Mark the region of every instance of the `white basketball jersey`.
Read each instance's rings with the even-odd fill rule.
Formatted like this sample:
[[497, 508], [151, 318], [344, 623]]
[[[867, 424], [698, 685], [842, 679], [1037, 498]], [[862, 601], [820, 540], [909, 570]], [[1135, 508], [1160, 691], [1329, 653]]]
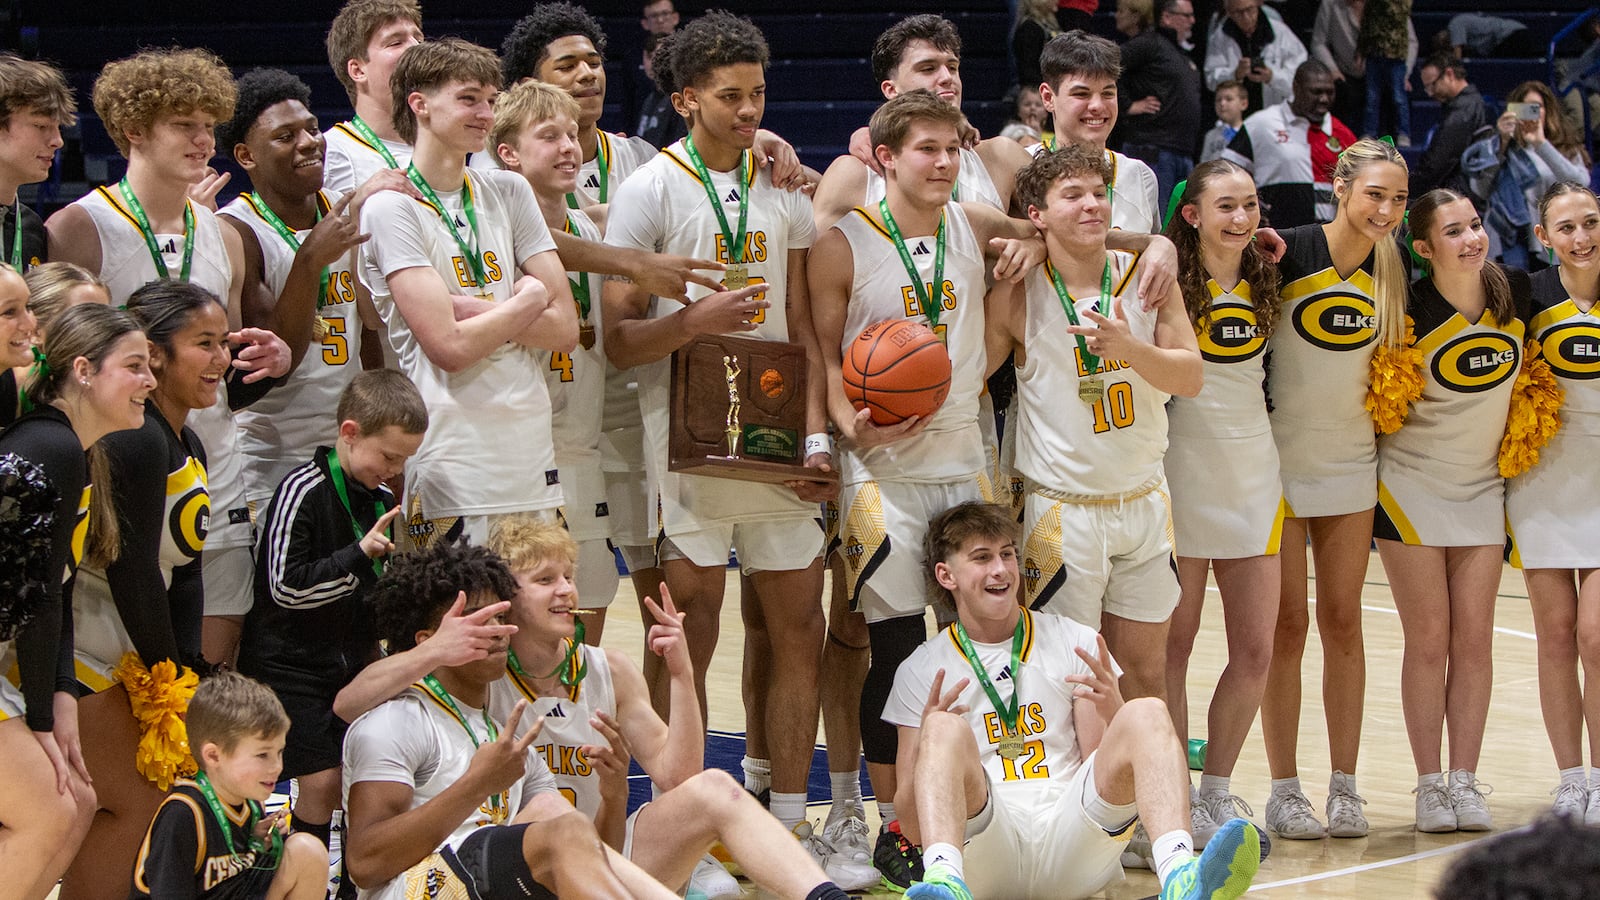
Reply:
[[[660, 494], [662, 520], [670, 534], [717, 523], [786, 519], [815, 514], [816, 504], [801, 501], [789, 487], [667, 472], [671, 357], [634, 368], [644, 424], [650, 477]], [[726, 262], [731, 258], [707, 195], [681, 140], [649, 160], [621, 185], [610, 206], [605, 242], [614, 245]], [[810, 248], [816, 234], [809, 197], [773, 187], [768, 173], [750, 166], [741, 185], [738, 172], [707, 172], [731, 229], [737, 230], [740, 192], [749, 191], [744, 257], [751, 284], [766, 283], [762, 296], [771, 304], [758, 319], [758, 329], [738, 336], [788, 342], [786, 293], [789, 251]], [[652, 316], [659, 318], [674, 314], [680, 307], [676, 302], [652, 300]], [[705, 287], [689, 285], [691, 301], [712, 293]]]
[[1241, 280], [1232, 291], [1223, 291], [1215, 281], [1207, 278], [1206, 286], [1211, 296], [1210, 316], [1203, 326], [1197, 324], [1196, 332], [1204, 369], [1204, 381], [1200, 394], [1194, 397], [1173, 397], [1167, 409], [1169, 433], [1203, 437], [1249, 436], [1270, 432], [1264, 391], [1266, 339], [1258, 325], [1248, 282]]
[[[953, 625], [938, 632], [899, 666], [882, 718], [892, 725], [918, 727], [934, 678], [943, 669], [946, 690], [964, 678], [970, 682], [955, 703], [966, 710], [962, 715], [977, 738], [979, 758], [992, 784], [1040, 780], [1065, 785], [1082, 763], [1072, 716], [1074, 684], [1065, 681], [1067, 674], [1089, 674], [1089, 667], [1074, 653], [1075, 647], [1096, 653], [1096, 631], [1062, 616], [1022, 610], [1024, 634], [1017, 672], [1011, 669], [1011, 639], [996, 643], [972, 643], [972, 648], [1002, 702], [1009, 707], [1013, 697], [1018, 697], [1018, 725], [1024, 739], [1021, 755], [1011, 761], [998, 754], [1002, 732], [1012, 733], [1011, 723], [1003, 724], [990, 698], [974, 676], [973, 667], [957, 641]], [[1121, 669], [1113, 662], [1113, 669], [1120, 675]]]
[[[551, 400], [553, 441], [564, 501], [569, 511], [579, 507], [590, 509], [606, 500], [604, 476], [601, 466], [600, 442], [606, 390], [606, 366], [601, 323], [601, 286], [604, 278], [596, 273], [566, 272], [569, 282], [588, 285], [590, 310], [585, 314], [574, 290], [581, 333], [592, 336], [592, 346], [586, 350], [581, 344], [568, 354], [542, 350], [537, 352]], [[574, 539], [580, 541], [606, 537], [605, 529], [595, 529], [593, 515], [568, 516], [567, 523]], [[580, 237], [597, 242], [601, 240], [601, 231], [583, 211], [569, 209], [567, 216]]]
[[[243, 456], [239, 447], [239, 434], [223, 382], [213, 407], [191, 411], [186, 424], [195, 431], [206, 451], [206, 469], [211, 501], [211, 521], [204, 548], [211, 551], [253, 544], [253, 536], [246, 500]], [[76, 201], [93, 219], [101, 244], [101, 270], [98, 274], [107, 287], [114, 305], [124, 304], [136, 289], [160, 277], [138, 224], [111, 189], [100, 187]], [[196, 247], [192, 256], [190, 282], [211, 291], [225, 307], [227, 303], [233, 273], [216, 214], [193, 202]], [[154, 235], [169, 272], [175, 277], [182, 269], [184, 234]]]
[[[1145, 162], [1108, 149], [1105, 156], [1112, 169], [1109, 194], [1112, 208], [1111, 228], [1137, 233], [1159, 233], [1161, 229], [1159, 185], [1153, 170]], [[1027, 146], [1028, 152], [1036, 156], [1048, 149], [1044, 143]]]
[[[582, 208], [610, 201], [623, 181], [657, 154], [660, 150], [643, 138], [636, 136], [626, 136], [599, 131], [596, 157], [583, 163], [580, 169], [575, 193]], [[603, 193], [601, 186], [601, 160], [606, 163], [605, 186]]]
[[[268, 500], [287, 472], [307, 461], [318, 446], [332, 446], [337, 436], [336, 408], [342, 391], [360, 370], [361, 325], [356, 310], [355, 282], [348, 253], [329, 267], [328, 294], [317, 312], [327, 327], [322, 341], [311, 343], [297, 368], [261, 400], [237, 414], [241, 449], [246, 458], [246, 493], [251, 502]], [[251, 227], [260, 246], [265, 284], [274, 297], [280, 297], [296, 253], [262, 215], [259, 198], [243, 193], [219, 212]], [[326, 215], [340, 199], [338, 192], [322, 191], [318, 202], [321, 213]], [[296, 241], [304, 242], [311, 230], [295, 231]]]
[[[961, 203], [945, 204], [945, 270], [941, 285], [932, 286], [937, 243], [935, 234], [902, 236], [924, 287], [940, 300], [940, 313], [936, 332], [942, 332], [952, 365], [950, 392], [921, 434], [867, 450], [845, 446], [840, 471], [846, 484], [868, 481], [952, 481], [969, 479], [985, 467], [986, 458], [978, 420], [980, 395], [984, 387], [985, 362], [984, 331], [985, 261]], [[892, 319], [906, 319], [934, 327], [922, 310], [920, 302], [894, 242], [878, 220], [876, 204], [854, 210], [836, 224], [851, 246], [853, 274], [841, 348], [847, 355], [851, 344], [869, 324]]]
[[[1100, 358], [1094, 371], [1089, 370], [1076, 338], [1065, 330], [1070, 323], [1044, 266], [1038, 266], [1026, 276], [1025, 362], [1017, 366], [1019, 409], [1017, 469], [1032, 482], [1049, 489], [1071, 494], [1099, 495], [1131, 491], [1161, 474], [1167, 439], [1166, 394], [1150, 385], [1124, 361]], [[1153, 342], [1157, 312], [1144, 310], [1135, 290], [1136, 255], [1108, 250], [1113, 297], [1121, 299], [1121, 311], [1136, 339]], [[1105, 392], [1096, 403], [1084, 403], [1078, 396], [1079, 386], [1092, 377], [1101, 379]], [[1079, 322], [1089, 323], [1084, 311], [1095, 308], [1101, 298], [1097, 292], [1073, 299]], [[1099, 309], [1110, 311], [1109, 299]]]
[[[326, 143], [324, 167], [324, 188], [342, 194], [353, 191], [378, 172], [390, 167], [382, 154], [352, 129], [349, 122], [336, 125], [325, 133]], [[409, 163], [412, 152], [411, 145], [396, 141], [380, 139], [380, 143], [394, 158], [401, 169]]]
[[[616, 696], [605, 650], [585, 645], [580, 647], [582, 661], [588, 672], [578, 684], [559, 697], [540, 697], [512, 671], [508, 670], [501, 685], [491, 692], [490, 715], [504, 723], [519, 698], [529, 701], [521, 722], [525, 725], [544, 716], [543, 726], [531, 749], [542, 757], [555, 778], [561, 794], [589, 819], [594, 820], [601, 807], [600, 777], [582, 748], [586, 745], [607, 746], [607, 739], [589, 723], [600, 712], [614, 718], [617, 713]], [[526, 734], [525, 726], [518, 734]]]
[[[1005, 211], [1005, 206], [980, 156], [973, 149], [961, 148], [956, 190], [950, 198], [956, 202], [978, 202]], [[886, 196], [886, 183], [883, 176], [869, 167], [867, 173], [865, 206], [871, 207]]]
[[[562, 500], [552, 444], [550, 399], [536, 351], [509, 341], [485, 357], [455, 373], [431, 363], [400, 312], [388, 287], [387, 277], [403, 269], [428, 266], [440, 274], [448, 291], [463, 295], [487, 294], [496, 302], [508, 300], [522, 264], [540, 252], [555, 249], [527, 180], [514, 172], [466, 170], [466, 188], [472, 191], [478, 226], [475, 249], [489, 284], [476, 286], [472, 267], [434, 207], [396, 192], [379, 192], [366, 202], [372, 238], [361, 250], [360, 269], [402, 370], [418, 388], [430, 412], [430, 426], [420, 448], [407, 467], [407, 494], [419, 500], [425, 518], [519, 512], [556, 508]], [[437, 193], [463, 238], [472, 239], [464, 211], [464, 190]]]

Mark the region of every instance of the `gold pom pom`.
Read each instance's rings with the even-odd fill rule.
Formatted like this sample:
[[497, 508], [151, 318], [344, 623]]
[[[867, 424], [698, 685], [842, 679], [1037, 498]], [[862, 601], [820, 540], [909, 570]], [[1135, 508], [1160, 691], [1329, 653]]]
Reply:
[[1501, 477], [1511, 478], [1526, 472], [1539, 461], [1541, 449], [1554, 437], [1561, 425], [1559, 412], [1564, 399], [1564, 393], [1548, 364], [1540, 355], [1540, 346], [1537, 340], [1530, 339], [1525, 346], [1523, 358], [1512, 393], [1505, 432], [1499, 452], [1498, 463]]
[[183, 716], [199, 682], [198, 676], [188, 668], [179, 669], [171, 660], [164, 660], [147, 669], [136, 653], [128, 652], [114, 671], [114, 677], [123, 684], [128, 693], [133, 713], [140, 726], [142, 735], [136, 750], [135, 761], [136, 769], [161, 790], [166, 791], [176, 777], [193, 775], [198, 769], [190, 752]]
[[1381, 344], [1375, 352], [1370, 366], [1371, 376], [1365, 406], [1373, 418], [1375, 431], [1381, 434], [1392, 434], [1403, 425], [1408, 415], [1411, 404], [1421, 397], [1424, 385], [1422, 370], [1423, 355], [1416, 347], [1412, 320], [1408, 315], [1406, 325], [1406, 337], [1403, 346], [1391, 347]]

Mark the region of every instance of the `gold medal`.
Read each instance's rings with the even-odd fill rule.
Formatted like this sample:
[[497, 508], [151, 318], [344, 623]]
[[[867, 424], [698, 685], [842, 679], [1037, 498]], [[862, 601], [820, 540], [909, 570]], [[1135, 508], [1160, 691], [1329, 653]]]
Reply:
[[583, 323], [580, 327], [578, 341], [582, 349], [587, 350], [593, 349], [595, 342], [595, 328], [591, 325], [587, 323]]
[[1005, 733], [998, 743], [998, 752], [1001, 757], [1007, 760], [1015, 760], [1020, 757], [1025, 743], [1021, 734]]
[[478, 298], [492, 303], [496, 302], [496, 297], [492, 291], [483, 291], [476, 295]]
[[1086, 404], [1093, 405], [1099, 403], [1105, 396], [1106, 390], [1104, 381], [1100, 376], [1096, 375], [1080, 379], [1078, 386], [1078, 395], [1081, 401]]
[[330, 331], [329, 324], [326, 318], [319, 315], [314, 318], [312, 333], [312, 341], [321, 342], [325, 340]]
[[742, 289], [748, 286], [749, 282], [748, 266], [742, 262], [727, 265], [724, 275], [723, 282], [725, 289], [732, 291]]

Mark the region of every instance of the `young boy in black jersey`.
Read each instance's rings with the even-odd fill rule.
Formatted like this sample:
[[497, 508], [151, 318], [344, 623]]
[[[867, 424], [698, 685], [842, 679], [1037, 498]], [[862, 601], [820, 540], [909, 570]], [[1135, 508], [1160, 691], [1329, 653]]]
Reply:
[[238, 673], [225, 672], [205, 680], [191, 699], [186, 718], [189, 740], [200, 770], [193, 779], [176, 782], [154, 817], [138, 854], [129, 899], [156, 898], [167, 900], [318, 900], [326, 895], [326, 860], [324, 848], [308, 834], [285, 835], [281, 811], [265, 817], [260, 804], [272, 794], [282, 766], [282, 756], [289, 719], [271, 689]]

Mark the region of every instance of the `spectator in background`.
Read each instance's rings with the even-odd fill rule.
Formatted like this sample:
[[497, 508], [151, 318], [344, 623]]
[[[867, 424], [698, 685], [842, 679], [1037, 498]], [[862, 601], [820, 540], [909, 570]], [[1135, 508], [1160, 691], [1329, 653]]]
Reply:
[[[1417, 197], [1435, 188], [1448, 188], [1465, 194], [1470, 192], [1461, 171], [1462, 154], [1471, 143], [1476, 132], [1489, 122], [1489, 111], [1479, 91], [1467, 81], [1465, 64], [1451, 53], [1440, 53], [1428, 58], [1420, 67], [1418, 77], [1428, 95], [1441, 104], [1440, 120], [1428, 136], [1423, 153], [1411, 174], [1410, 195]], [[1484, 205], [1481, 196], [1475, 202], [1481, 209]]]
[[1292, 94], [1292, 75], [1308, 57], [1307, 50], [1273, 9], [1262, 10], [1261, 0], [1224, 0], [1224, 17], [1217, 20], [1209, 33], [1204, 67], [1206, 88], [1214, 91], [1221, 82], [1232, 79], [1245, 83], [1250, 102], [1248, 110], [1255, 111], [1286, 101]]
[[641, 6], [641, 28], [647, 33], [663, 37], [675, 31], [679, 23], [680, 18], [672, 0], [649, 0]]
[[672, 0], [646, 0], [641, 4], [640, 34], [642, 61], [631, 69], [629, 78], [623, 79], [622, 108], [624, 127], [632, 126], [643, 136], [648, 123], [659, 129], [651, 133], [662, 138], [665, 143], [657, 143], [653, 136], [647, 138], [659, 148], [684, 136], [687, 129], [678, 127], [679, 119], [667, 98], [659, 92], [651, 73], [651, 58], [659, 41], [675, 31], [679, 23], [679, 15]]
[[1575, 82], [1580, 88], [1561, 95], [1568, 115], [1573, 124], [1583, 124], [1583, 101], [1586, 97], [1590, 108], [1590, 122], [1600, 124], [1600, 16], [1595, 16], [1586, 20], [1579, 32], [1586, 45], [1582, 54], [1574, 60], [1561, 62], [1561, 90], [1566, 91]]
[[1055, 15], [1056, 0], [1021, 0], [1017, 5], [1017, 14], [1011, 37], [1017, 84], [1024, 86], [1031, 86], [1036, 90], [1043, 80], [1039, 64], [1039, 60], [1044, 44], [1052, 37], [1060, 32]]
[[1332, 113], [1342, 121], [1353, 122], [1361, 118], [1366, 94], [1365, 67], [1356, 47], [1366, 0], [1325, 0], [1318, 5], [1309, 49], [1311, 57], [1321, 62], [1331, 70], [1335, 80], [1336, 94]]
[[1003, 97], [1003, 102], [1009, 113], [1008, 126], [1015, 124], [1022, 125], [1031, 130], [1037, 137], [1028, 144], [1039, 143], [1048, 132], [1049, 116], [1045, 107], [1038, 84], [1025, 84], [1012, 86]]
[[1194, 165], [1194, 136], [1201, 130], [1200, 79], [1198, 68], [1181, 47], [1192, 28], [1194, 14], [1191, 0], [1157, 0], [1161, 17], [1153, 23], [1151, 0], [1118, 0], [1116, 18], [1118, 30], [1132, 37], [1121, 48], [1122, 71], [1118, 81], [1119, 120], [1123, 154], [1145, 161], [1156, 173], [1159, 198], [1166, 198], [1176, 183], [1185, 178]]
[[1098, 0], [1057, 0], [1056, 19], [1061, 33], [1075, 30], [1090, 31], [1092, 19], [1098, 7]]
[[1507, 96], [1507, 110], [1498, 118], [1494, 132], [1470, 145], [1462, 157], [1462, 170], [1475, 194], [1488, 202], [1483, 224], [1490, 235], [1490, 253], [1513, 267], [1542, 269], [1544, 257], [1533, 227], [1539, 221], [1538, 206], [1543, 193], [1554, 183], [1565, 180], [1588, 184], [1590, 161], [1579, 134], [1568, 121], [1552, 90], [1542, 82], [1529, 81], [1519, 85]]
[[1451, 17], [1445, 30], [1434, 35], [1430, 49], [1436, 52], [1449, 51], [1462, 58], [1473, 57], [1520, 58], [1543, 56], [1545, 49], [1522, 22], [1501, 17], [1474, 13], [1463, 13]]
[[1242, 126], [1248, 99], [1243, 83], [1230, 80], [1219, 85], [1214, 95], [1214, 110], [1218, 121], [1203, 139], [1199, 162], [1204, 163], [1220, 157]]
[[1365, 114], [1363, 122], [1363, 136], [1370, 137], [1388, 131], [1380, 126], [1385, 98], [1393, 108], [1393, 133], [1397, 146], [1410, 147], [1409, 73], [1416, 60], [1416, 42], [1411, 20], [1412, 0], [1367, 0], [1361, 16], [1357, 45], [1358, 51], [1365, 63]]
[[658, 148], [664, 148], [687, 135], [686, 122], [673, 106], [670, 95], [663, 92], [655, 82], [653, 60], [656, 50], [664, 36], [656, 33], [651, 33], [646, 36], [642, 57], [642, 71], [649, 84], [650, 92], [642, 102], [635, 126], [635, 133]]
[[1272, 224], [1281, 227], [1332, 220], [1335, 209], [1331, 176], [1340, 153], [1356, 141], [1352, 131], [1329, 113], [1335, 91], [1332, 74], [1324, 64], [1311, 59], [1295, 70], [1292, 99], [1250, 115], [1222, 156], [1252, 172], [1265, 216], [1271, 216]]

